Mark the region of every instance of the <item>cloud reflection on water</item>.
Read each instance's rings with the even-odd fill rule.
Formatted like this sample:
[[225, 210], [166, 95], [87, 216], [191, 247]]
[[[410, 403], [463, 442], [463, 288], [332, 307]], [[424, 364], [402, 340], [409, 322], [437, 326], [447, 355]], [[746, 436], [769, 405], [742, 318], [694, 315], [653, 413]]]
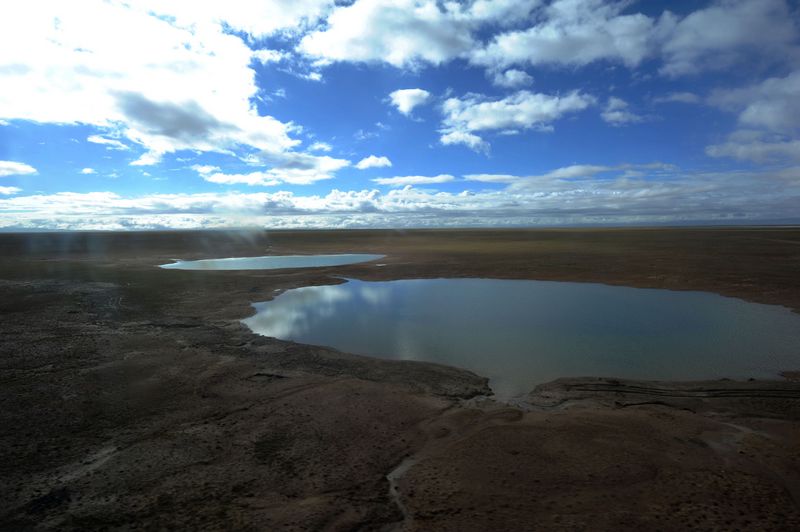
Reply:
[[314, 324], [331, 317], [337, 312], [337, 307], [347, 302], [361, 303], [365, 306], [380, 306], [389, 300], [389, 291], [387, 287], [359, 286], [355, 291], [340, 285], [331, 285], [329, 286], [316, 286], [293, 289], [280, 295], [272, 301], [253, 304], [256, 311], [256, 315], [241, 321], [254, 332], [261, 335], [292, 340], [310, 331]]
[[314, 345], [325, 345], [347, 352], [392, 359], [418, 360], [465, 368], [489, 378], [493, 390], [502, 398], [528, 392], [537, 384], [560, 377], [593, 376], [664, 380], [769, 377], [796, 366], [800, 334], [800, 317], [783, 307], [754, 304], [709, 293], [643, 289], [583, 283], [481, 279], [418, 279], [382, 282], [349, 281], [339, 285], [306, 287], [287, 291], [271, 301], [253, 304], [257, 314], [243, 321], [257, 334]]

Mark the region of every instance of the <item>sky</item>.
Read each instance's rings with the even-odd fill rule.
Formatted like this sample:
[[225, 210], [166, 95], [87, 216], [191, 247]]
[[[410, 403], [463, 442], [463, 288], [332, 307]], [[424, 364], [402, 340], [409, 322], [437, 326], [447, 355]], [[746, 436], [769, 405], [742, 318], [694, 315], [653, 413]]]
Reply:
[[0, 3], [0, 230], [118, 230], [253, 227], [312, 228], [527, 226], [800, 223], [800, 3], [788, 0], [640, 1], [568, 0], [229, 0], [217, 2], [200, 0], [13, 0]]

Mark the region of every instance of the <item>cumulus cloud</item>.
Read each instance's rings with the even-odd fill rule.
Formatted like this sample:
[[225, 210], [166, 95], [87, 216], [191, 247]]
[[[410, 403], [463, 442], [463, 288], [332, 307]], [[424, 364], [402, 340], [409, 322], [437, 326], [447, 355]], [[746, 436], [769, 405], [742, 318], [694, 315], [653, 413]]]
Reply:
[[476, 44], [474, 33], [485, 24], [501, 26], [517, 23], [527, 18], [539, 0], [477, 0], [473, 2], [439, 2], [435, 0], [356, 0], [350, 4], [338, 6], [328, 17], [326, 26], [308, 34], [301, 40], [298, 49], [322, 63], [337, 61], [370, 62], [384, 62], [397, 67], [415, 67], [424, 63], [438, 65], [469, 52]]
[[518, 70], [504, 78], [500, 72], [514, 65], [561, 65], [584, 66], [597, 61], [617, 62], [633, 68], [652, 56], [662, 59], [661, 73], [672, 76], [694, 73], [700, 69], [725, 68], [744, 57], [755, 55], [770, 60], [787, 57], [797, 61], [797, 29], [786, 0], [719, 0], [682, 18], [668, 11], [652, 16], [631, 11], [629, 2], [598, 0], [513, 1], [439, 2], [432, 0], [356, 0], [350, 4], [337, 6], [330, 14], [326, 25], [304, 36], [297, 49], [324, 64], [335, 61], [384, 62], [400, 68], [415, 67], [424, 63], [436, 65], [461, 57], [490, 70], [498, 86], [520, 87], [530, 82]]
[[397, 186], [422, 185], [440, 184], [452, 181], [456, 178], [448, 173], [435, 176], [402, 176], [383, 178], [377, 178], [372, 180], [380, 185]]
[[465, 19], [474, 24], [491, 23], [500, 26], [504, 26], [517, 24], [529, 18], [533, 10], [541, 4], [541, 0], [474, 0], [473, 2], [464, 4], [461, 8], [461, 12], [457, 16], [457, 18]]
[[479, 136], [469, 132], [461, 130], [443, 130], [439, 141], [444, 145], [464, 145], [476, 152], [480, 152], [488, 154], [489, 150], [489, 143], [485, 141]]
[[411, 89], [402, 89], [394, 91], [389, 95], [391, 103], [397, 108], [399, 112], [407, 116], [412, 112], [414, 108], [427, 102], [430, 98], [431, 94], [425, 90], [417, 88], [413, 88]]
[[164, 154], [182, 150], [229, 152], [240, 147], [278, 153], [289, 150], [300, 142], [290, 137], [296, 126], [259, 114], [249, 101], [258, 93], [251, 64], [255, 54], [230, 28], [262, 36], [286, 27], [299, 28], [299, 20], [310, 20], [325, 12], [332, 2], [235, 2], [219, 4], [179, 1], [166, 3], [151, 1], [129, 3], [86, 0], [80, 10], [64, 2], [46, 1], [0, 7], [0, 64], [18, 66], [0, 69], [0, 118], [28, 120], [41, 123], [84, 124], [98, 127], [115, 136], [91, 135], [89, 141], [124, 150], [123, 138], [147, 150], [137, 164], [155, 164]]
[[478, 95], [468, 95], [463, 98], [450, 98], [444, 102], [442, 109], [444, 116], [441, 131], [441, 142], [445, 144], [465, 144], [473, 149], [485, 147], [482, 140], [473, 132], [494, 130], [505, 132], [533, 129], [546, 131], [552, 129], [552, 123], [566, 114], [584, 110], [595, 102], [593, 97], [574, 91], [562, 96], [521, 91], [500, 100], [490, 100]]
[[516, 69], [510, 69], [502, 72], [496, 72], [492, 77], [492, 83], [497, 86], [505, 88], [519, 88], [533, 84], [533, 77], [528, 74], [524, 71]]
[[610, 61], [634, 68], [650, 57], [661, 59], [661, 73], [670, 76], [691, 74], [701, 70], [725, 68], [749, 56], [772, 62], [800, 60], [800, 53], [796, 44], [798, 32], [791, 9], [785, 0], [718, 0], [683, 17], [667, 11], [651, 15], [631, 11], [631, 2], [611, 0], [498, 1], [440, 2], [433, 0], [356, 0], [350, 4], [337, 6], [327, 20], [327, 24], [304, 36], [297, 48], [323, 65], [334, 61], [383, 62], [401, 68], [416, 67], [422, 64], [438, 65], [456, 58], [465, 58], [474, 64], [487, 68], [498, 86], [522, 87], [530, 82], [519, 69], [506, 76], [500, 73], [514, 65], [559, 65], [584, 66], [597, 61]]
[[332, 151], [332, 146], [328, 143], [317, 141], [319, 142], [315, 142], [309, 146], [308, 150], [311, 151], [328, 152]]
[[372, 168], [391, 167], [392, 165], [391, 161], [385, 156], [379, 156], [371, 155], [365, 158], [364, 158], [358, 162], [355, 166], [357, 169], [362, 170]]
[[610, 97], [604, 110], [602, 111], [601, 116], [604, 121], [614, 126], [620, 126], [643, 121], [644, 118], [630, 111], [628, 103], [621, 99], [616, 97]]
[[0, 160], [0, 177], [3, 177], [13, 175], [23, 175], [36, 174], [37, 170], [33, 167], [24, 163], [12, 161], [6, 161]]
[[493, 34], [485, 45], [472, 47], [467, 55], [472, 63], [496, 72], [513, 65], [556, 65], [583, 66], [599, 61], [620, 63], [630, 68], [638, 67], [647, 58], [658, 58], [662, 62], [660, 73], [673, 77], [729, 67], [749, 57], [772, 63], [800, 61], [800, 52], [797, 47], [798, 27], [786, 0], [718, 0], [681, 18], [667, 10], [656, 17], [630, 11], [630, 2], [598, 0], [556, 0], [538, 6], [531, 25]]
[[468, 24], [457, 19], [448, 8], [443, 9], [433, 0], [357, 0], [351, 4], [337, 7], [328, 18], [326, 28], [307, 35], [300, 42], [299, 49], [309, 55], [331, 61], [385, 62], [398, 67], [409, 66], [419, 61], [438, 64], [466, 51], [473, 45]]
[[798, 37], [796, 18], [784, 0], [718, 0], [708, 7], [695, 11], [681, 20], [667, 11], [660, 21], [661, 31], [665, 36], [661, 52], [664, 62], [661, 72], [671, 76], [691, 74], [701, 70], [726, 68], [749, 56], [754, 56], [763, 61], [772, 61], [799, 58], [795, 44]]
[[276, 63], [287, 60], [291, 55], [287, 52], [278, 50], [266, 49], [260, 49], [253, 52], [253, 58], [262, 64]]
[[600, 60], [611, 60], [621, 62], [628, 66], [636, 66], [651, 52], [654, 29], [654, 20], [642, 14], [621, 14], [628, 4], [624, 2], [605, 2], [601, 0], [557, 0], [547, 5], [541, 10], [537, 23], [527, 29], [515, 30], [495, 35], [486, 46], [471, 51], [470, 59], [473, 63], [497, 70], [515, 64], [563, 64], [581, 66]]
[[220, 171], [220, 169], [218, 166], [210, 165], [202, 165], [196, 164], [189, 167], [201, 175], [205, 175]]
[[189, 101], [184, 104], [166, 103], [155, 102], [137, 93], [118, 93], [116, 95], [117, 104], [121, 111], [141, 129], [152, 135], [173, 138], [190, 144], [209, 137], [218, 130], [231, 129], [233, 125], [223, 123], [200, 107], [196, 102]]
[[[505, 90], [499, 97], [448, 91], [438, 131], [440, 143], [489, 152], [489, 136], [551, 130], [558, 120], [599, 103], [583, 91], [544, 94], [520, 89], [533, 83], [526, 70], [546, 73], [549, 66], [568, 72], [600, 61], [598, 68], [646, 68], [631, 75], [647, 84], [649, 72], [674, 77], [736, 66], [758, 59], [766, 72], [781, 74], [742, 87], [717, 89], [707, 99], [690, 92], [668, 92], [650, 102], [706, 103], [735, 115], [738, 129], [705, 148], [709, 156], [759, 162], [800, 162], [800, 103], [800, 58], [796, 9], [785, 0], [712, 0], [684, 17], [648, 7], [622, 0], [470, 0], [462, 2], [431, 0], [298, 0], [208, 2], [143, 0], [136, 2], [84, 0], [81, 9], [56, 0], [40, 0], [0, 7], [0, 122], [92, 125], [87, 141], [112, 150], [134, 150], [133, 165], [151, 165], [180, 150], [228, 154], [237, 166], [225, 167], [221, 157], [207, 158], [223, 166], [194, 165], [198, 178], [222, 185], [276, 186], [280, 184], [305, 185], [332, 178], [351, 161], [324, 156], [332, 147], [317, 141], [300, 151], [301, 126], [263, 114], [265, 101], [282, 90], [256, 85], [258, 65], [273, 64], [293, 75], [320, 82], [325, 66], [337, 61], [376, 62], [413, 69], [455, 60], [485, 69], [486, 80]], [[574, 165], [534, 175], [476, 173], [463, 176], [467, 182], [495, 184], [492, 191], [447, 193], [417, 190], [413, 187], [457, 181], [452, 175], [384, 177], [374, 183], [395, 187], [387, 191], [333, 192], [325, 196], [305, 196], [286, 193], [152, 196], [132, 198], [103, 193], [20, 197], [15, 187], [2, 187], [6, 208], [29, 208], [30, 218], [53, 219], [46, 207], [63, 205], [62, 217], [87, 223], [95, 216], [113, 216], [122, 221], [171, 219], [178, 225], [226, 222], [238, 208], [248, 216], [301, 216], [296, 223], [351, 213], [353, 225], [401, 213], [414, 223], [432, 223], [428, 213], [449, 213], [462, 220], [505, 214], [520, 221], [560, 215], [564, 221], [588, 211], [600, 221], [624, 211], [625, 216], [670, 217], [664, 197], [681, 204], [673, 207], [680, 216], [762, 216], [761, 206], [739, 201], [735, 195], [782, 211], [784, 201], [755, 188], [756, 176], [738, 172], [725, 190], [720, 176], [709, 174], [676, 175], [671, 169], [632, 165]], [[599, 104], [602, 118], [614, 126], [646, 119], [623, 100], [613, 97]], [[434, 99], [428, 91], [414, 87], [391, 92], [388, 101], [404, 116]], [[773, 181], [788, 198], [797, 200], [797, 168], [789, 166], [780, 172], [762, 171], [757, 177]], [[23, 163], [0, 161], [0, 176], [36, 173]], [[371, 155], [355, 164], [359, 169], [392, 165], [388, 158]], [[356, 133], [357, 141], [377, 136], [386, 127], [378, 123], [374, 129]], [[267, 44], [297, 47], [292, 50], [257, 49]], [[43, 203], [38, 211], [30, 197]], [[753, 78], [732, 75], [724, 80]], [[663, 182], [648, 182], [656, 174]]]
[[709, 99], [710, 103], [723, 109], [738, 113], [738, 121], [742, 126], [764, 128], [771, 131], [781, 131], [788, 132], [800, 129], [800, 100], [797, 96], [800, 92], [800, 69], [782, 78], [770, 78], [758, 83], [747, 87], [729, 90], [718, 90], [713, 92]]
[[765, 162], [782, 159], [797, 160], [800, 156], [798, 149], [800, 142], [797, 137], [800, 132], [800, 102], [797, 96], [800, 92], [800, 69], [780, 78], [770, 78], [758, 83], [741, 88], [718, 90], [714, 91], [708, 99], [709, 103], [722, 109], [736, 114], [739, 129], [731, 134], [725, 142], [708, 146], [705, 153], [713, 157], [728, 157], [744, 161]]
[[96, 174], [96, 171], [92, 168], [86, 167], [81, 170], [80, 173], [85, 175]]

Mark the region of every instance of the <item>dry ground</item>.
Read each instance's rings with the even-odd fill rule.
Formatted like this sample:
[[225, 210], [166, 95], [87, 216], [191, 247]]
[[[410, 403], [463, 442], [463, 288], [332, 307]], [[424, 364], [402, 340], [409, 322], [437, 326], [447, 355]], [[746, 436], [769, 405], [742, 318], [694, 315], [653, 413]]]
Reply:
[[[643, 383], [572, 379], [540, 387], [518, 408], [485, 400], [486, 380], [469, 372], [428, 364], [379, 360], [254, 336], [237, 323], [251, 312], [249, 304], [291, 287], [336, 282], [332, 275], [369, 279], [457, 276], [590, 281], [646, 287], [704, 290], [800, 310], [800, 230], [789, 228], [716, 229], [437, 231], [76, 233], [64, 234], [0, 235], [0, 529], [468, 530], [727, 529], [800, 529], [800, 388], [794, 368], [786, 368], [790, 379], [769, 383]], [[383, 268], [368, 264], [310, 270], [243, 272], [186, 272], [153, 268], [170, 259], [316, 252], [371, 252], [388, 254]]]

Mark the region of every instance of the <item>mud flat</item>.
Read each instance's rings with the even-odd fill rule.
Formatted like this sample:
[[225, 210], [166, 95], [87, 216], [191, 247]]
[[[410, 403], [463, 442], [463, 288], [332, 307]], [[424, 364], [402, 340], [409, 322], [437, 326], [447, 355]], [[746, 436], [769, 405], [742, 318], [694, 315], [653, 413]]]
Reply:
[[[238, 322], [251, 312], [249, 304], [293, 287], [340, 282], [331, 276], [378, 280], [424, 277], [481, 277], [586, 281], [644, 287], [702, 290], [800, 310], [800, 230], [788, 228], [666, 230], [165, 233], [0, 235], [0, 529], [38, 529], [449, 530], [582, 529], [798, 529], [800, 520], [800, 362], [780, 381], [642, 382], [592, 378], [559, 380], [536, 388], [516, 406], [487, 399], [486, 378], [462, 370], [426, 363], [380, 360], [256, 336]], [[193, 260], [230, 256], [316, 253], [386, 253], [381, 267], [365, 264], [306, 270], [219, 272], [164, 271], [154, 267], [174, 259]]]

